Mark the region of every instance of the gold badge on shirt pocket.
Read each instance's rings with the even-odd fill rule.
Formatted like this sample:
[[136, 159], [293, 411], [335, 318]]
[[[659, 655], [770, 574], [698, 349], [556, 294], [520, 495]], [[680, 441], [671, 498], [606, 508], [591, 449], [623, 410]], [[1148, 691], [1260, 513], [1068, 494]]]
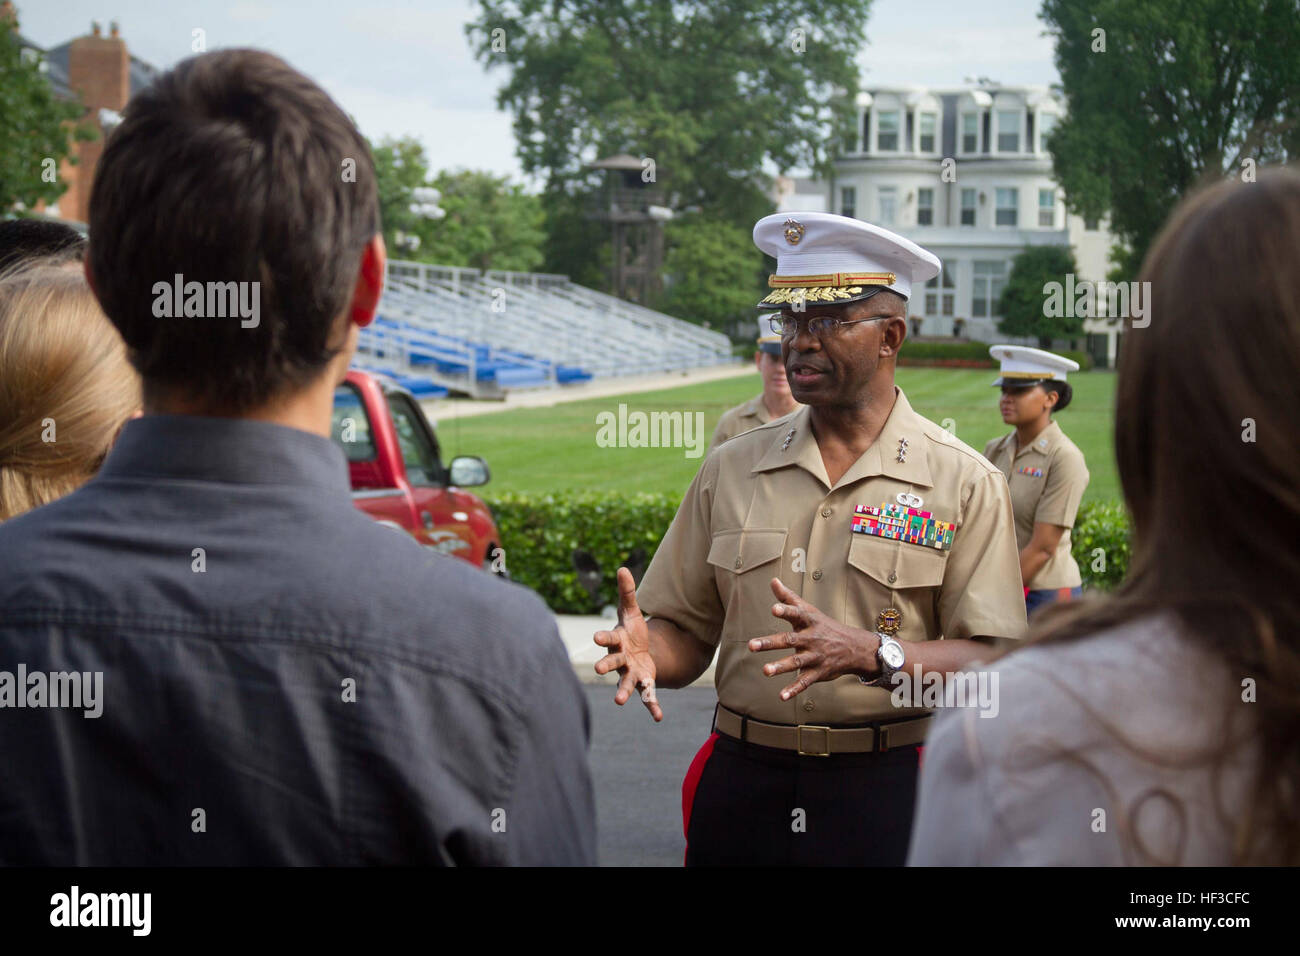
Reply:
[[852, 523], [852, 532], [872, 535], [891, 540], [896, 540], [942, 551], [950, 550], [955, 532], [955, 523], [939, 520], [930, 512], [903, 504], [886, 502], [878, 506], [856, 505]]

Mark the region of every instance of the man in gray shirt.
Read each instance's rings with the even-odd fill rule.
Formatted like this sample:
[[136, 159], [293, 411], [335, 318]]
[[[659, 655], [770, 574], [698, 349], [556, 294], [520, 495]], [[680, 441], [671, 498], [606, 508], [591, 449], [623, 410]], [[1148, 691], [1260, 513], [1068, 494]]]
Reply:
[[[595, 827], [586, 704], [549, 611], [535, 595], [398, 536], [352, 508], [345, 458], [329, 438], [333, 392], [381, 295], [385, 261], [372, 160], [355, 126], [318, 86], [270, 54], [230, 49], [186, 60], [131, 100], [98, 165], [92, 195], [87, 276], [143, 378], [146, 415], [128, 423], [98, 476], [72, 495], [0, 525], [0, 671], [0, 750], [9, 769], [0, 792], [0, 863], [68, 865], [593, 864]], [[211, 293], [173, 315], [154, 285], [234, 283], [248, 309], [211, 314]]]

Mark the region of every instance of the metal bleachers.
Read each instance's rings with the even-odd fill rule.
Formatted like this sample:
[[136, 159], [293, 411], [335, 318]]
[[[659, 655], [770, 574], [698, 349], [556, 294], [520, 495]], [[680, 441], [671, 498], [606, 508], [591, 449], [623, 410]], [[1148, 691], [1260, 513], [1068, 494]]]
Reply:
[[431, 397], [445, 389], [480, 398], [500, 397], [512, 389], [558, 387], [601, 377], [649, 373], [715, 365], [731, 361], [731, 343], [726, 336], [570, 282], [565, 276], [526, 273], [492, 272], [390, 260], [385, 291], [376, 320], [360, 334], [356, 365], [385, 373]]

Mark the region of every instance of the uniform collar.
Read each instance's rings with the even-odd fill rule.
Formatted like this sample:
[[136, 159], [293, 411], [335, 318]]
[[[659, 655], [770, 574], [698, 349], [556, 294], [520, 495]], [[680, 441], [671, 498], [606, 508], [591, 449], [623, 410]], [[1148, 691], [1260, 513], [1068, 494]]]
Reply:
[[[883, 475], [915, 485], [931, 487], [932, 481], [922, 427], [924, 420], [913, 411], [902, 390], [895, 387], [895, 403], [878, 438], [844, 474], [836, 487], [842, 487], [867, 477]], [[831, 487], [810, 421], [811, 407], [805, 406], [792, 414], [784, 426], [775, 430], [773, 442], [754, 468], [752, 474], [793, 465], [803, 468], [827, 487]], [[898, 462], [901, 439], [906, 441], [904, 461]]]
[[1057, 423], [1052, 419], [1048, 424], [1025, 449], [1018, 449], [1017, 453], [1023, 450], [1033, 451], [1045, 455], [1049, 454], [1056, 444], [1061, 432]]
[[747, 416], [756, 416], [762, 418], [766, 412], [766, 408], [763, 402], [763, 396], [760, 392], [760, 395], [750, 400], [742, 409], [742, 415]]

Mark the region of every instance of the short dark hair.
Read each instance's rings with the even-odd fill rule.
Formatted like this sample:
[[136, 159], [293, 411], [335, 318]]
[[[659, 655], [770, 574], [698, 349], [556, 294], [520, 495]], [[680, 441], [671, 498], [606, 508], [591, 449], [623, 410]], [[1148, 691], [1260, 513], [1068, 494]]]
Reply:
[[[91, 197], [89, 261], [96, 295], [125, 342], [144, 383], [145, 399], [175, 393], [217, 412], [240, 413], [311, 382], [337, 353], [337, 320], [351, 298], [364, 245], [379, 231], [378, 196], [370, 148], [352, 121], [318, 85], [277, 57], [262, 51], [234, 49], [193, 56], [162, 75], [130, 101], [97, 166]], [[171, 284], [179, 273], [185, 283], [260, 283], [258, 325], [246, 328], [239, 318], [156, 318], [155, 283]]]
[[0, 222], [0, 275], [28, 263], [40, 260], [41, 264], [55, 265], [82, 260], [86, 244], [84, 237], [70, 226], [52, 220], [19, 218]]
[[1054, 413], [1064, 410], [1069, 404], [1072, 398], [1072, 386], [1067, 382], [1049, 380], [1042, 383], [1043, 388], [1049, 393], [1055, 392], [1057, 395], [1057, 401], [1052, 410]]

